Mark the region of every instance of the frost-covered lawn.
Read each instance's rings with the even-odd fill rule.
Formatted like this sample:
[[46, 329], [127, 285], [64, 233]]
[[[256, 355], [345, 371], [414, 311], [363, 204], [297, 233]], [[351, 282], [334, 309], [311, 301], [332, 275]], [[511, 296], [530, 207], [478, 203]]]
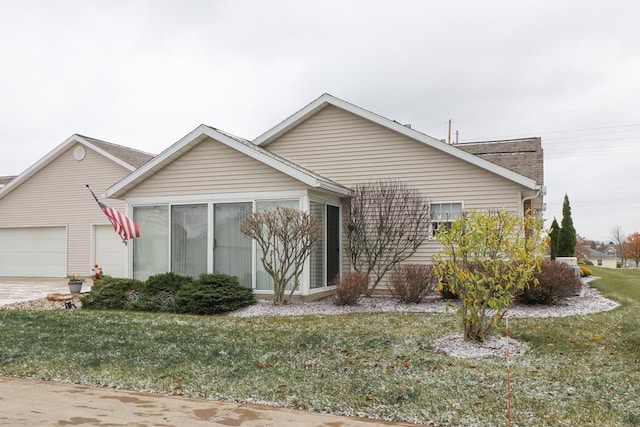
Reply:
[[[432, 351], [435, 339], [457, 331], [458, 319], [453, 315], [396, 313], [326, 316], [251, 318], [207, 317], [71, 310], [37, 311], [0, 311], [0, 374], [210, 398], [282, 405], [310, 410], [445, 425], [506, 425], [506, 364], [504, 359], [455, 359]], [[594, 315], [543, 319], [511, 319], [511, 336], [531, 344], [528, 354], [511, 359], [513, 425], [526, 426], [627, 426], [640, 424], [640, 270], [608, 270], [595, 268], [595, 274], [603, 278], [594, 284], [608, 296], [623, 303], [619, 309]]]

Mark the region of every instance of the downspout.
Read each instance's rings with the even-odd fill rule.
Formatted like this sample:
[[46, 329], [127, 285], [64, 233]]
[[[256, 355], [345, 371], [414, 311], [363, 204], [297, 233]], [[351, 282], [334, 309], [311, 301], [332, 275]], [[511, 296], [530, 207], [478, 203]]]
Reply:
[[526, 203], [524, 202], [530, 201], [541, 196], [542, 194], [542, 196], [546, 195], [546, 186], [542, 185], [537, 185], [534, 194], [530, 196], [524, 197], [522, 200], [523, 215], [526, 214], [525, 208], [524, 204]]

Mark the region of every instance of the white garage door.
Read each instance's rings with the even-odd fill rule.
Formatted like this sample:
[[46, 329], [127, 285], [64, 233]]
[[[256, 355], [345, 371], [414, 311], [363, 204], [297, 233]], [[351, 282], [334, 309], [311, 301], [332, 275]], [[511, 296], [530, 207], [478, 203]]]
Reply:
[[65, 277], [67, 260], [66, 251], [66, 227], [34, 227], [32, 228], [14, 228], [0, 229], [0, 276], [35, 277]]
[[126, 266], [127, 248], [122, 241], [119, 235], [114, 231], [113, 226], [109, 225], [101, 226], [94, 226], [95, 234], [95, 238], [94, 263], [97, 263], [102, 269], [104, 274], [114, 277], [126, 277]]

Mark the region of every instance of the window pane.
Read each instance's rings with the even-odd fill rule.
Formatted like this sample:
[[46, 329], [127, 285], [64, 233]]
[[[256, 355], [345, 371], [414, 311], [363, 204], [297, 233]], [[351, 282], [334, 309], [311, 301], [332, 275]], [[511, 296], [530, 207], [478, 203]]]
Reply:
[[311, 289], [319, 288], [325, 286], [324, 273], [324, 257], [325, 253], [324, 234], [324, 216], [325, 204], [311, 201], [310, 204], [310, 210], [311, 216], [322, 224], [322, 231], [319, 239], [312, 246], [310, 257], [311, 278], [310, 285]]
[[172, 271], [180, 275], [196, 277], [201, 274], [207, 272], [207, 214], [208, 206], [204, 204], [197, 205], [180, 205], [172, 206], [171, 213], [172, 234], [171, 239], [171, 249]]
[[133, 275], [135, 279], [141, 280], [145, 280], [151, 275], [168, 272], [169, 268], [168, 262], [169, 252], [168, 223], [168, 205], [160, 205], [158, 206], [142, 206], [133, 208], [133, 218], [139, 228], [141, 237], [133, 240]]
[[336, 206], [327, 205], [326, 208], [326, 253], [327, 258], [326, 263], [326, 275], [327, 285], [329, 285], [340, 272], [340, 209]]
[[[257, 247], [256, 278], [256, 289], [261, 290], [273, 290], [273, 285], [271, 277], [265, 271], [261, 261], [262, 251]], [[257, 211], [261, 211], [270, 209], [274, 209], [279, 206], [292, 208], [295, 209], [299, 209], [299, 200], [276, 200], [274, 201], [257, 201], [256, 204]], [[292, 284], [288, 284], [285, 290], [289, 290], [292, 288]]]
[[252, 214], [252, 203], [234, 203], [216, 204], [214, 211], [214, 270], [218, 273], [226, 274], [237, 277], [242, 285], [252, 288], [252, 240], [240, 232], [240, 225], [243, 219]]

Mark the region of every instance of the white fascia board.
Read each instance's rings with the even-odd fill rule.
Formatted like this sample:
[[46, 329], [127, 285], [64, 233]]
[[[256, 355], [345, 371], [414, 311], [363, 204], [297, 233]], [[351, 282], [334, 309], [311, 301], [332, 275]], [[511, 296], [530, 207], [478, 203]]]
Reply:
[[33, 164], [7, 184], [0, 190], [0, 198], [4, 197], [4, 195], [9, 193], [13, 188], [18, 186], [35, 174], [41, 169], [55, 159], [58, 155], [61, 152], [77, 140], [76, 135], [72, 135], [35, 163]]
[[350, 103], [325, 93], [315, 100], [268, 131], [256, 138], [252, 143], [262, 146], [266, 146], [272, 141], [310, 116], [329, 105], [335, 106], [370, 121], [453, 156], [517, 183], [529, 189], [535, 190], [537, 185], [535, 181], [462, 150], [422, 133]]
[[115, 198], [120, 197], [122, 193], [126, 192], [130, 186], [143, 180], [148, 174], [164, 164], [177, 154], [178, 154], [191, 144], [196, 141], [198, 137], [204, 134], [205, 125], [201, 125], [176, 142], [145, 164], [120, 181], [108, 188], [105, 192], [106, 197]]
[[314, 188], [326, 188], [341, 194], [348, 194], [347, 190], [328, 183], [322, 182], [314, 177], [260, 152], [206, 125], [200, 125], [160, 154], [119, 182], [108, 188], [105, 193], [106, 197], [119, 198], [132, 185], [142, 181], [157, 168], [162, 167], [193, 144], [199, 142], [203, 136], [207, 136], [273, 168], [290, 176]]
[[328, 105], [334, 103], [332, 102], [338, 99], [326, 93], [310, 103], [275, 126], [253, 140], [252, 142], [257, 145], [264, 146], [279, 136], [293, 127], [299, 122], [314, 114]]
[[24, 171], [10, 182], [0, 189], [0, 199], [10, 192], [16, 187], [20, 185], [58, 157], [63, 152], [73, 145], [78, 143], [84, 145], [102, 155], [112, 161], [131, 171], [135, 171], [135, 167], [108, 153], [76, 134], [68, 138], [39, 160]]
[[320, 188], [345, 195], [349, 193], [348, 189], [342, 187], [327, 181], [320, 180], [313, 176], [282, 162], [275, 158], [267, 155], [247, 145], [241, 143], [209, 127], [205, 127], [205, 134], [210, 137], [246, 155], [283, 173], [297, 180], [314, 188]]

